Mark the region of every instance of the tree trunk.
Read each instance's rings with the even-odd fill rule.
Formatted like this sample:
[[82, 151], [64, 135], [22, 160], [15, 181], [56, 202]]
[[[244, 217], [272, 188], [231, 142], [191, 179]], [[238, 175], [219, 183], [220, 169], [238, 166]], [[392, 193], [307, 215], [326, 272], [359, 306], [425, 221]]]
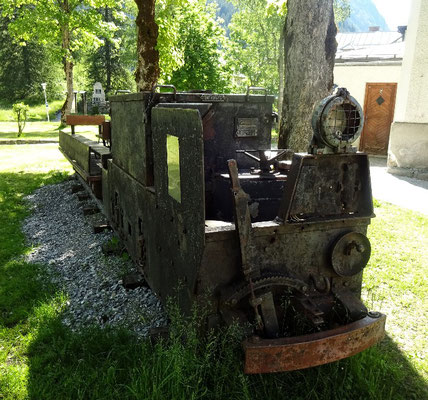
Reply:
[[138, 14], [136, 19], [137, 31], [137, 52], [138, 60], [136, 74], [136, 80], [138, 91], [151, 90], [156, 84], [160, 74], [159, 67], [159, 53], [155, 48], [157, 43], [158, 31], [158, 27], [155, 21], [155, 0], [134, 0], [138, 7]]
[[[73, 100], [73, 63], [70, 48], [70, 33], [69, 26], [67, 20], [61, 28], [62, 44], [62, 48], [64, 53], [63, 60], [63, 65], [66, 81], [67, 92], [65, 101], [62, 107], [61, 112], [61, 124], [66, 125], [66, 115], [70, 114]], [[68, 0], [64, 0], [61, 6], [65, 14], [69, 14], [70, 12]]]
[[[106, 83], [105, 94], [109, 94], [111, 90], [112, 70], [111, 48], [110, 38], [105, 38], [105, 50], [106, 72]], [[110, 16], [109, 9], [106, 5], [105, 10], [105, 22], [110, 22]]]
[[284, 26], [280, 33], [279, 48], [278, 73], [279, 71], [279, 85], [278, 106], [278, 110], [279, 122], [281, 121], [283, 104], [284, 88], [284, 60]]
[[330, 94], [333, 87], [333, 72], [337, 43], [335, 38], [337, 31], [334, 20], [333, 5], [333, 0], [289, 0], [287, 4], [287, 14], [284, 33], [285, 41], [284, 49], [285, 61], [285, 77], [283, 102], [278, 148], [290, 148], [298, 152], [307, 151], [312, 135], [311, 121], [313, 106], [324, 97]]
[[71, 113], [74, 91], [73, 86], [73, 62], [66, 57], [64, 57], [63, 63], [66, 80], [66, 84], [67, 90], [66, 99], [61, 109], [61, 123], [66, 125], [66, 115]]

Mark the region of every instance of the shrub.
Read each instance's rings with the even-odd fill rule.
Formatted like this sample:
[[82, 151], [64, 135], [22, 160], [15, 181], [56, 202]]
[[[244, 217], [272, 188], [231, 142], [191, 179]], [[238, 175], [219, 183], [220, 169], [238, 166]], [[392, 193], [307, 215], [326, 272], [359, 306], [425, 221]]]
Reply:
[[17, 103], [13, 104], [13, 112], [16, 120], [18, 124], [18, 136], [19, 138], [22, 134], [26, 123], [27, 117], [27, 113], [29, 109], [29, 106], [21, 102], [22, 103]]

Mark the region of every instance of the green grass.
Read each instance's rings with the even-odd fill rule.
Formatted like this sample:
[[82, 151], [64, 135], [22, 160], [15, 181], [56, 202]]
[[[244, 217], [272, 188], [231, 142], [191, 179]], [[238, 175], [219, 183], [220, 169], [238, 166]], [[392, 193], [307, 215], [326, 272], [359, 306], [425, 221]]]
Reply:
[[[17, 138], [18, 127], [12, 109], [12, 105], [6, 104], [0, 102], [0, 141], [21, 140], [58, 140], [58, 135], [60, 122], [46, 122], [46, 109], [44, 104], [36, 105], [31, 105], [27, 117], [27, 122], [21, 137]], [[75, 129], [76, 133], [83, 135], [92, 140], [99, 140], [95, 137], [98, 133], [98, 127], [92, 126], [77, 126]], [[56, 118], [56, 114], [61, 108], [63, 104], [63, 100], [55, 100], [49, 104], [49, 110], [50, 120], [52, 121]], [[69, 126], [61, 130], [68, 132], [72, 131]], [[110, 116], [106, 116], [106, 119], [109, 120]]]
[[[32, 105], [27, 115], [28, 117], [28, 121], [46, 121], [46, 108], [44, 103], [38, 105]], [[15, 121], [15, 119], [12, 110], [12, 106], [10, 105], [0, 104], [0, 121], [9, 122]], [[49, 103], [49, 112], [50, 120], [55, 120], [56, 114], [61, 108], [64, 102], [63, 100], [56, 100]]]
[[[27, 122], [22, 136], [18, 138], [17, 135], [18, 128], [16, 122], [0, 122], [0, 143], [3, 141], [18, 140], [16, 141], [36, 140], [40, 141], [47, 140], [53, 140], [58, 141], [59, 129], [59, 122]], [[94, 126], [76, 126], [75, 131], [77, 133], [85, 136], [93, 140], [97, 140], [96, 136], [98, 133], [98, 127]], [[71, 127], [66, 127], [61, 130], [67, 132], [71, 132]]]
[[428, 286], [428, 217], [418, 213], [405, 210], [387, 203], [375, 201], [376, 207], [375, 212], [377, 216], [369, 228], [369, 235], [372, 245], [372, 255], [365, 272], [364, 279], [363, 295], [367, 304], [388, 314], [387, 329], [388, 333], [400, 350], [404, 352], [413, 366], [423, 374], [424, 378], [428, 379], [428, 354], [427, 350], [428, 310], [427, 292]]
[[[343, 361], [307, 370], [263, 376], [247, 376], [242, 373], [239, 333], [234, 327], [223, 333], [200, 338], [195, 320], [186, 321], [173, 316], [173, 328], [170, 341], [154, 345], [147, 341], [139, 341], [128, 332], [119, 330], [101, 331], [96, 329], [77, 334], [71, 332], [61, 324], [61, 313], [67, 301], [66, 295], [43, 279], [43, 267], [26, 263], [19, 257], [28, 251], [19, 225], [28, 213], [23, 197], [41, 185], [59, 181], [70, 171], [54, 145], [0, 146], [0, 399], [187, 399], [350, 399], [426, 399], [426, 351], [423, 345], [426, 328], [426, 305], [423, 301], [426, 291], [427, 217], [383, 203], [377, 203], [376, 212], [378, 216], [371, 225], [369, 234], [373, 247], [373, 255], [365, 274], [364, 296], [371, 307], [388, 312], [387, 337], [380, 345]], [[187, 342], [181, 339], [182, 332], [186, 332]]]

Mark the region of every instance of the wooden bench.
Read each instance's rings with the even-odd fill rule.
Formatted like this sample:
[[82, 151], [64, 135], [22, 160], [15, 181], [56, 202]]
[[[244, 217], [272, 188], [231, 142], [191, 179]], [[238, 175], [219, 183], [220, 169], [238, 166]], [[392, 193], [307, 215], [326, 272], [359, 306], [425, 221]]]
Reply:
[[71, 131], [73, 136], [75, 133], [75, 126], [77, 125], [81, 125], [85, 126], [90, 125], [94, 125], [99, 127], [99, 133], [101, 136], [101, 127], [102, 125], [105, 121], [105, 116], [103, 115], [78, 115], [68, 114], [70, 115], [66, 115], [66, 123], [71, 126]]
[[75, 135], [75, 125], [84, 126], [99, 126], [99, 134], [97, 135], [98, 139], [103, 141], [104, 146], [110, 146], [110, 122], [105, 120], [105, 115], [78, 115], [70, 114], [66, 116], [66, 123], [71, 126], [71, 131], [72, 135]]

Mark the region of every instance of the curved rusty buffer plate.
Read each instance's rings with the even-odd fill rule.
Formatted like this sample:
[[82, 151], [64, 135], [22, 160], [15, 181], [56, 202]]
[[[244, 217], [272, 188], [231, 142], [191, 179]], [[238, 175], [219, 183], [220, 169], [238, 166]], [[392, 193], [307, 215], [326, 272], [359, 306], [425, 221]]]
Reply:
[[276, 339], [264, 339], [253, 337], [243, 341], [243, 345], [245, 353], [245, 363], [244, 370], [246, 374], [268, 373], [297, 370], [333, 362], [356, 354], [370, 347], [380, 341], [384, 337], [386, 316], [379, 313], [371, 313], [370, 315], [358, 321], [330, 330], [302, 336]]

